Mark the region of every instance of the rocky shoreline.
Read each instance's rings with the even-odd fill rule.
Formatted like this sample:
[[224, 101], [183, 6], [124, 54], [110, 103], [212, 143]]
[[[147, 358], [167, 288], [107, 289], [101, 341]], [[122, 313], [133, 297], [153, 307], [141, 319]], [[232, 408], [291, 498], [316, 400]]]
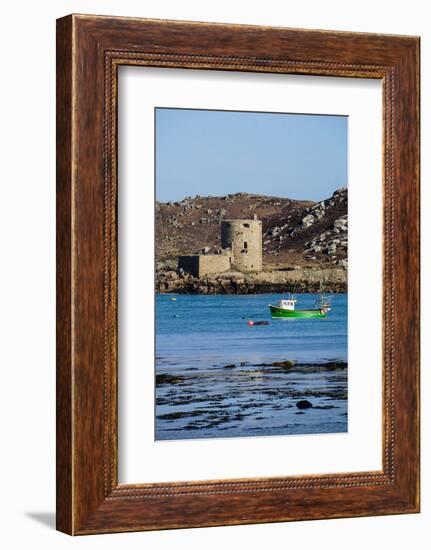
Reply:
[[[226, 370], [238, 369], [240, 372], [243, 367], [248, 369], [253, 368], [257, 371], [266, 372], [270, 374], [285, 372], [305, 374], [311, 374], [340, 371], [345, 371], [348, 367], [347, 362], [337, 360], [318, 362], [297, 362], [290, 360], [276, 361], [268, 363], [260, 363], [253, 365], [246, 362], [241, 362], [237, 364], [229, 364], [219, 367]], [[170, 373], [158, 373], [156, 376], [156, 385], [158, 386], [166, 384], [175, 385], [181, 384], [188, 380], [190, 376], [196, 377], [196, 374], [179, 375]], [[339, 397], [347, 398], [346, 392], [344, 391]]]
[[316, 293], [320, 292], [341, 293], [347, 292], [347, 272], [345, 268], [338, 267], [336, 268], [293, 268], [286, 270], [271, 270], [246, 274], [232, 271], [198, 278], [182, 272], [173, 270], [160, 271], [156, 273], [156, 293], [199, 294], [252, 294], [293, 292], [302, 293]]
[[279, 435], [347, 432], [347, 363], [337, 360], [311, 363], [284, 360], [258, 364], [239, 362], [235, 364], [221, 364], [198, 368], [173, 368], [156, 373], [156, 440], [201, 438]]

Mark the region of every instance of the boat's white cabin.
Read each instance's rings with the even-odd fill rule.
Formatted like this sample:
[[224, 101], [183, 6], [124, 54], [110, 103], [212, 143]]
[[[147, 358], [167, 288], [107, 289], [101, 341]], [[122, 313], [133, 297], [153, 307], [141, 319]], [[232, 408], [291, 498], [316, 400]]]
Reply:
[[284, 300], [280, 300], [279, 303], [279, 307], [283, 309], [290, 310], [294, 310], [295, 308], [296, 299], [286, 299]]

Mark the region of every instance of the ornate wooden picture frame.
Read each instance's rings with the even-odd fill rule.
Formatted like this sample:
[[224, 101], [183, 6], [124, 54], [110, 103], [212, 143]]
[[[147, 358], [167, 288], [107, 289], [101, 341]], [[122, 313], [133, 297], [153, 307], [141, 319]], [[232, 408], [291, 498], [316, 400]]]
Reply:
[[[415, 37], [106, 17], [71, 15], [57, 21], [57, 529], [69, 534], [83, 534], [390, 514], [419, 512], [419, 39]], [[182, 68], [381, 79], [383, 87], [384, 168], [383, 179], [384, 213], [383, 312], [383, 412], [382, 471], [196, 482], [129, 485], [118, 484], [117, 391], [117, 70], [120, 65]]]

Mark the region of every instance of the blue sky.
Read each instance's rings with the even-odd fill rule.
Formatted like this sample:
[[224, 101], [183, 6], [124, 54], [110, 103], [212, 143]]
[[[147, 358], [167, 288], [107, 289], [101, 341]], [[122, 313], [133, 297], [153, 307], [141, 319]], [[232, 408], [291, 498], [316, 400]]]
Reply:
[[244, 192], [300, 199], [321, 200], [331, 195], [335, 189], [347, 185], [347, 116], [310, 115], [156, 108], [156, 199], [163, 202], [180, 200], [187, 196], [221, 196], [231, 193]]

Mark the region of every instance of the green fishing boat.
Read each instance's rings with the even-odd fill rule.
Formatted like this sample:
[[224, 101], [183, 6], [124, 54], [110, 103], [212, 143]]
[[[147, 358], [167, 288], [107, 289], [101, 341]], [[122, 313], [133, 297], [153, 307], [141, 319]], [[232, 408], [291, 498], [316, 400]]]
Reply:
[[272, 319], [273, 318], [324, 318], [330, 310], [331, 306], [329, 299], [323, 295], [316, 303], [316, 309], [294, 309], [297, 301], [294, 295], [290, 295], [287, 299], [281, 299], [277, 305], [269, 304]]

